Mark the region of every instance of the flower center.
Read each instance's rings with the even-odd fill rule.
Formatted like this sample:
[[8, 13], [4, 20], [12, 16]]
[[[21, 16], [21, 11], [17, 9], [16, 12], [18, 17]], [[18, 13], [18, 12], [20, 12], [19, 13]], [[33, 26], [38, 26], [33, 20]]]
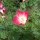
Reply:
[[20, 16], [19, 15], [19, 19], [20, 23], [25, 24], [27, 19], [24, 15]]
[[21, 18], [21, 22], [24, 22], [24, 18]]

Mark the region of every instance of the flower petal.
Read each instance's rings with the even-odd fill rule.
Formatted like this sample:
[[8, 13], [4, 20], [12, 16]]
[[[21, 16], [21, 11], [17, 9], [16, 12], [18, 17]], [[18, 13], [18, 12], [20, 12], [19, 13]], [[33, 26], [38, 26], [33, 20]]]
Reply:
[[28, 15], [29, 13], [29, 11], [25, 11], [25, 15]]
[[16, 12], [17, 14], [21, 13], [21, 11], [17, 10]]
[[29, 12], [30, 11], [22, 11], [22, 15], [23, 14], [26, 16], [28, 16]]
[[26, 15], [24, 16], [28, 17], [29, 11], [21, 11], [17, 10], [16, 12], [18, 16], [22, 15]]
[[15, 15], [20, 16], [21, 11], [17, 10], [16, 12], [17, 14]]
[[2, 12], [2, 14], [5, 14], [6, 10], [5, 7], [3, 7]]
[[19, 21], [17, 16], [14, 16], [14, 17], [12, 21], [14, 23], [20, 25], [22, 25]]
[[3, 5], [1, 1], [0, 4], [0, 8], [3, 8]]
[[23, 12], [18, 10], [16, 11], [17, 15], [16, 13], [17, 16], [21, 16], [25, 13], [21, 13]]

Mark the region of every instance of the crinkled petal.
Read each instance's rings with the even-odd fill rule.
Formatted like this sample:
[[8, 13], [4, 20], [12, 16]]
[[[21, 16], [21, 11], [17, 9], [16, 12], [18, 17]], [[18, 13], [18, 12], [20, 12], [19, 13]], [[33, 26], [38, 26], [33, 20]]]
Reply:
[[28, 16], [29, 12], [30, 11], [25, 11], [25, 16]]
[[21, 11], [23, 12], [21, 13], [27, 17], [29, 13], [29, 11]]
[[17, 10], [16, 12], [18, 16], [22, 15], [26, 15], [24, 16], [28, 17], [29, 11], [21, 11]]
[[15, 15], [20, 16], [21, 15], [21, 11], [17, 10], [16, 12], [17, 14]]
[[1, 1], [0, 4], [0, 8], [3, 8], [3, 5]]
[[17, 10], [16, 12], [17, 14], [21, 13], [21, 11]]
[[1, 12], [3, 13], [1, 14], [5, 14], [6, 10], [4, 6]]
[[17, 16], [14, 16], [14, 17], [12, 21], [14, 23], [20, 25], [22, 25], [19, 21]]
[[23, 15], [22, 11], [17, 10], [16, 13], [19, 15]]

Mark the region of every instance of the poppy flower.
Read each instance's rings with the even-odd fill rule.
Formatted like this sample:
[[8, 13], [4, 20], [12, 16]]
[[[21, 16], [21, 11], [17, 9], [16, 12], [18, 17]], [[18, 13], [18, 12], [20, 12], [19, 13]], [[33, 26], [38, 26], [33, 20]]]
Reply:
[[3, 8], [3, 5], [1, 1], [0, 4], [0, 8]]
[[5, 14], [6, 10], [4, 6], [1, 10], [0, 8], [0, 12], [3, 14]]
[[5, 6], [4, 8], [2, 2], [0, 2], [0, 12], [3, 14], [5, 14], [6, 11]]
[[13, 18], [12, 22], [18, 25], [26, 25], [24, 24], [28, 21], [28, 17], [29, 11], [20, 11], [18, 10], [17, 9], [16, 14]]

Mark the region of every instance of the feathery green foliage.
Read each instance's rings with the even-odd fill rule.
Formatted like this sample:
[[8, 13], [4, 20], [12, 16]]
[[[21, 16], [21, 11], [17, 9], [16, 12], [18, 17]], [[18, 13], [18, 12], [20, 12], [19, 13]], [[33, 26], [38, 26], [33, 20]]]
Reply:
[[[6, 9], [6, 14], [4, 15], [5, 17], [3, 22], [3, 20], [0, 16], [0, 40], [40, 40], [40, 0], [25, 0], [25, 2], [20, 2], [20, 0], [2, 0], [2, 2]], [[25, 11], [29, 11], [28, 21], [25, 26], [21, 25], [22, 26], [12, 23], [12, 20], [15, 14], [16, 14], [16, 10]], [[0, 14], [1, 14], [1, 13], [0, 12]]]

